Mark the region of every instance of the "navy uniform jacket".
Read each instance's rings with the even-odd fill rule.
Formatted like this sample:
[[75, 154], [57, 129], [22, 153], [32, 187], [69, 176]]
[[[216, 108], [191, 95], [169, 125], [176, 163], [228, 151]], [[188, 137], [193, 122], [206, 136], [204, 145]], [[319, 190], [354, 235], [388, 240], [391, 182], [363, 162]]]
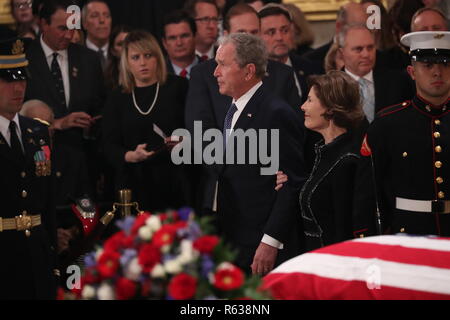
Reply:
[[52, 178], [51, 176], [37, 176], [34, 156], [36, 152], [41, 150], [41, 146], [49, 146], [48, 130], [45, 126], [34, 120], [19, 116], [20, 125], [22, 136], [22, 141], [25, 151], [25, 163], [20, 163], [12, 156], [10, 147], [0, 133], [0, 166], [1, 170], [0, 189], [0, 201], [2, 205], [0, 216], [4, 218], [12, 218], [21, 214], [24, 210], [30, 215], [41, 214], [42, 224], [31, 229], [31, 236], [27, 238], [24, 231], [6, 230], [0, 233], [0, 251], [2, 255], [0, 266], [0, 273], [3, 277], [0, 287], [0, 299], [50, 299], [56, 296], [55, 280], [53, 274], [56, 263], [54, 250], [56, 241]]
[[426, 101], [417, 95], [410, 101], [383, 109], [369, 128], [367, 135], [367, 141], [373, 155], [376, 181], [379, 202], [384, 228], [393, 233], [402, 232], [414, 234], [432, 234], [446, 236], [450, 236], [450, 214], [420, 213], [396, 209], [396, 197], [414, 200], [450, 200], [450, 189], [448, 180], [450, 176], [449, 164], [450, 156], [450, 101], [436, 109], [432, 109]]

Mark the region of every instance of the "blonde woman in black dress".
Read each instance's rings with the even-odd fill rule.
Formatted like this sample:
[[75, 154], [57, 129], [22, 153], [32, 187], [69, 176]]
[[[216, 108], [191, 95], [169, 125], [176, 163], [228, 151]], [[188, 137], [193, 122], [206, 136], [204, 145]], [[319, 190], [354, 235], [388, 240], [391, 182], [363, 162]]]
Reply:
[[185, 100], [188, 87], [187, 80], [167, 74], [164, 58], [161, 50], [155, 38], [146, 31], [131, 31], [125, 39], [121, 58], [119, 82], [121, 86], [110, 95], [104, 111], [103, 128], [103, 137], [106, 156], [115, 169], [116, 175], [116, 189], [128, 188], [132, 189], [135, 198], [144, 210], [163, 210], [167, 208], [175, 208], [189, 204], [190, 198], [184, 168], [173, 164], [170, 155], [170, 138], [164, 139], [153, 130], [155, 123], [168, 137], [175, 129], [184, 127], [183, 119]]

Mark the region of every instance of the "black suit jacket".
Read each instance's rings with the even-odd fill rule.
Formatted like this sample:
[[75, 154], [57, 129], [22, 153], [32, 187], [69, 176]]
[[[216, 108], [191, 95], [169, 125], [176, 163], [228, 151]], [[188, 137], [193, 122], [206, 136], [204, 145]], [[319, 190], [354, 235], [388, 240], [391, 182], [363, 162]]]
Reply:
[[[69, 71], [70, 93], [70, 101], [68, 107], [62, 106], [59, 102], [54, 81], [39, 39], [35, 39], [30, 45], [26, 52], [29, 63], [28, 67], [31, 77], [28, 81], [26, 93], [26, 100], [35, 99], [41, 100], [48, 104], [52, 109], [56, 118], [61, 118], [73, 112], [82, 111], [92, 115], [100, 114], [104, 100], [104, 91], [102, 70], [98, 56], [95, 52], [79, 45], [71, 44], [68, 48]], [[74, 145], [79, 146], [82, 140], [82, 129], [70, 129], [59, 132], [57, 138]]]
[[[217, 81], [213, 74], [217, 64], [215, 60], [209, 60], [199, 64], [192, 69], [191, 74], [185, 112], [185, 121], [186, 127], [192, 134], [194, 131], [194, 121], [202, 121], [202, 125], [203, 131], [212, 128], [223, 130], [223, 123], [229, 107], [232, 101], [231, 97], [220, 94]], [[292, 68], [280, 63], [269, 60], [267, 69], [269, 74], [263, 80], [263, 86], [286, 101], [291, 107], [295, 108], [300, 118], [299, 122], [303, 125], [303, 114], [299, 107], [301, 103], [293, 76]], [[203, 176], [201, 184], [205, 185], [203, 195], [200, 196], [200, 209], [211, 209], [213, 196], [215, 191], [215, 181], [217, 181], [217, 173], [208, 166], [203, 171]]]
[[383, 108], [397, 104], [409, 99], [415, 94], [415, 88], [411, 79], [406, 73], [398, 70], [389, 69], [376, 65], [373, 71], [373, 75], [375, 90], [375, 113], [379, 112]]
[[51, 299], [56, 297], [56, 282], [53, 275], [53, 270], [56, 266], [55, 254], [56, 238], [53, 189], [53, 178], [49, 176], [37, 176], [34, 157], [37, 151], [41, 151], [41, 146], [49, 146], [49, 140], [47, 128], [35, 120], [19, 116], [19, 121], [22, 135], [21, 139], [25, 152], [25, 162], [20, 162], [14, 157], [9, 146], [3, 136], [0, 133], [0, 168], [1, 172], [0, 187], [0, 199], [2, 206], [0, 217], [5, 218], [13, 218], [26, 211], [28, 215], [41, 215], [42, 224], [31, 229], [31, 236], [27, 238], [24, 231], [6, 230], [0, 233], [0, 251], [2, 255], [0, 266], [0, 273], [3, 277], [0, 287], [0, 299]]
[[290, 52], [289, 57], [291, 61], [294, 72], [299, 82], [302, 93], [301, 99], [303, 104], [305, 102], [308, 94], [308, 85], [307, 80], [308, 76], [316, 74], [322, 74], [322, 69], [320, 65], [317, 61], [309, 60], [294, 53], [295, 52]]
[[[263, 129], [273, 129], [279, 129], [279, 153], [274, 155], [279, 157], [279, 168], [289, 176], [289, 182], [279, 192], [275, 191], [275, 185], [276, 175], [262, 175], [260, 170], [263, 166], [259, 158], [256, 164], [227, 164], [219, 166], [218, 187], [218, 216], [225, 238], [233, 244], [240, 250], [237, 263], [243, 267], [249, 268], [256, 249], [261, 241], [264, 233], [282, 242], [286, 247], [280, 251], [280, 255], [294, 254], [299, 253], [293, 250], [294, 243], [291, 237], [296, 218], [298, 214], [293, 208], [297, 199], [295, 192], [304, 182], [303, 145], [303, 129], [297, 113], [285, 102], [271, 94], [267, 87], [261, 86], [252, 97], [245, 107], [234, 126], [234, 130]], [[245, 151], [248, 157], [250, 141], [245, 143]], [[267, 150], [271, 150], [270, 137]], [[232, 148], [229, 139], [228, 148]], [[237, 150], [236, 145], [234, 155]]]
[[303, 57], [307, 59], [315, 62], [319, 65], [321, 69], [321, 73], [325, 73], [324, 65], [325, 59], [326, 56], [329, 50], [333, 43], [333, 41], [330, 41], [324, 45], [315, 49], [304, 54]]

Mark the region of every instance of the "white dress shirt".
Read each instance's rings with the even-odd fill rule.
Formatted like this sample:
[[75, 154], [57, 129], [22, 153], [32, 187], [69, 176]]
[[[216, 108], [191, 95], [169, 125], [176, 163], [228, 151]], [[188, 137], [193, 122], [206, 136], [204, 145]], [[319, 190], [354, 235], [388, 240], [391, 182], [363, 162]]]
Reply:
[[[373, 99], [375, 99], [375, 89], [373, 75], [373, 70], [372, 70], [368, 73], [362, 77], [356, 75], [351, 72], [346, 68], [345, 67], [345, 72], [349, 75], [355, 80], [359, 83], [360, 78], [364, 78], [368, 84], [370, 92], [373, 96]], [[369, 122], [371, 122], [375, 117], [375, 104], [373, 107], [372, 114], [366, 114], [366, 116]]]
[[198, 64], [199, 60], [197, 56], [196, 55], [193, 61], [190, 65], [185, 68], [182, 68], [178, 66], [175, 64], [170, 60], [170, 62], [174, 70], [175, 74], [179, 76], [182, 70], [185, 69], [186, 69], [187, 73], [186, 78], [190, 80], [190, 76], [191, 70], [194, 66]]
[[[58, 61], [62, 76], [64, 86], [64, 90], [66, 101], [66, 105], [68, 108], [70, 101], [70, 90], [69, 71], [69, 67], [68, 54], [67, 49], [65, 50], [56, 51], [58, 53], [57, 60]], [[41, 35], [40, 42], [42, 47], [50, 70], [51, 70], [51, 66], [53, 59], [53, 54], [55, 51], [51, 49], [45, 42]]]
[[86, 47], [98, 53], [98, 52], [101, 48], [104, 58], [106, 62], [108, 58], [108, 53], [109, 45], [108, 41], [102, 48], [97, 47], [95, 44], [88, 39], [86, 39]]
[[[10, 120], [9, 120], [4, 117], [0, 115], [0, 131], [9, 146], [11, 146], [11, 134], [9, 128]], [[17, 113], [13, 119], [12, 119], [16, 124], [16, 133], [19, 139], [22, 149], [23, 150], [22, 136], [20, 127], [18, 114]]]
[[201, 57], [205, 55], [208, 56], [208, 59], [212, 59], [215, 58], [214, 49], [215, 48], [214, 44], [213, 44], [210, 49], [206, 53], [202, 53], [197, 50], [196, 51], [196, 56], [197, 54], [200, 58]]
[[297, 76], [296, 72], [293, 67], [292, 62], [289, 56], [285, 64], [293, 69], [294, 78], [295, 82], [298, 92], [300, 98], [302, 98], [302, 92], [300, 84], [298, 79]]
[[[230, 134], [230, 136], [236, 123], [240, 115], [244, 109], [247, 104], [255, 93], [262, 85], [262, 81], [260, 81], [249, 90], [243, 95], [239, 98], [237, 100], [233, 99], [233, 102], [236, 106], [237, 110], [234, 114], [232, 120]], [[283, 243], [266, 234], [265, 233], [261, 241], [266, 244], [279, 249], [283, 249]], [[213, 206], [213, 212], [216, 207], [217, 191], [218, 187], [218, 183], [216, 183], [216, 187], [215, 198]]]

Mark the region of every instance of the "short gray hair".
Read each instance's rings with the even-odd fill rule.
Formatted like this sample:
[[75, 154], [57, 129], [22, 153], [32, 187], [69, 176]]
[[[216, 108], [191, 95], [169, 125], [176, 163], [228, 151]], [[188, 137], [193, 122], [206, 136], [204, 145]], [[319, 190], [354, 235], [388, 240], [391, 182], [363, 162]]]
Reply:
[[266, 47], [264, 43], [260, 38], [250, 34], [242, 33], [233, 33], [229, 35], [224, 36], [219, 39], [219, 44], [222, 46], [226, 44], [231, 43], [234, 45], [236, 54], [236, 61], [238, 65], [242, 68], [249, 64], [255, 64], [255, 76], [259, 78], [263, 78], [266, 73], [267, 64], [268, 58], [268, 53]]
[[367, 30], [371, 34], [375, 41], [375, 36], [373, 32], [367, 28], [368, 27], [364, 24], [348, 24], [350, 25], [345, 25], [339, 33], [338, 32], [337, 38], [338, 44], [340, 48], [343, 48], [345, 45], [345, 40], [347, 35], [350, 30], [359, 29]]

